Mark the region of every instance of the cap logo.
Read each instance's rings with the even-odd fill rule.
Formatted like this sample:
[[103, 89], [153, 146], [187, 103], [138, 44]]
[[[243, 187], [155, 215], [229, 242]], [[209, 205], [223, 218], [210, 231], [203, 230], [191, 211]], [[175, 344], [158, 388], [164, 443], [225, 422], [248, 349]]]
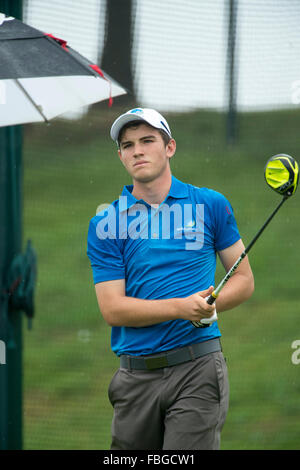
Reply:
[[136, 108], [132, 110], [129, 112], [132, 114], [143, 114], [143, 110], [140, 108]]

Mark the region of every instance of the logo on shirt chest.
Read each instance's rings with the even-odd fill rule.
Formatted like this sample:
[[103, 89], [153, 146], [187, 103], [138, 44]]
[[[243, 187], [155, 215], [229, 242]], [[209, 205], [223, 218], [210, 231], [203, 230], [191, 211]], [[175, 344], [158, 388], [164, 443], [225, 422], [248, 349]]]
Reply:
[[191, 220], [191, 221], [187, 223], [184, 227], [177, 227], [176, 230], [178, 232], [186, 232], [195, 230], [196, 224], [195, 220]]

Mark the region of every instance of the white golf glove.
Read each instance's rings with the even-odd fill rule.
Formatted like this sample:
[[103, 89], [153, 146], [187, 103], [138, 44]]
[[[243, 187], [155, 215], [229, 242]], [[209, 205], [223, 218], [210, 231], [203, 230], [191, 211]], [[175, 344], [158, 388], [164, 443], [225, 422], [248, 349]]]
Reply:
[[[200, 319], [202, 320], [196, 321], [191, 321], [192, 325], [198, 328], [201, 327], [207, 327], [211, 325], [214, 322], [218, 320], [217, 312], [215, 308], [213, 315], [211, 317]], [[210, 297], [208, 296], [204, 299], [206, 300]]]

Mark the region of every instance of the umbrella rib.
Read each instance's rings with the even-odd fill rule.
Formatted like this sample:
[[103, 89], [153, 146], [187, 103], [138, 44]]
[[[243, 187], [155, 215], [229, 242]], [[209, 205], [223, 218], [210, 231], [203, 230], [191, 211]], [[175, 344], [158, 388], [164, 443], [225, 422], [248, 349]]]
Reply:
[[19, 80], [20, 79], [15, 79], [15, 82], [24, 93], [28, 99], [35, 108], [39, 113], [47, 124], [49, 122], [47, 118], [44, 114], [41, 108], [41, 106], [37, 105], [25, 88], [23, 86]]

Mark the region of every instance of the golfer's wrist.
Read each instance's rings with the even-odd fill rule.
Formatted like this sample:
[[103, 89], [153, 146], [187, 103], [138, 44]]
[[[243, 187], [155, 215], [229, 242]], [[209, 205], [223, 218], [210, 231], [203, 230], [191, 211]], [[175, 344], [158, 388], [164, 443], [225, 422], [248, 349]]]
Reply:
[[172, 300], [173, 310], [172, 315], [174, 315], [174, 319], [187, 319], [187, 316], [185, 316], [185, 299], [183, 298], [175, 298], [173, 299]]

